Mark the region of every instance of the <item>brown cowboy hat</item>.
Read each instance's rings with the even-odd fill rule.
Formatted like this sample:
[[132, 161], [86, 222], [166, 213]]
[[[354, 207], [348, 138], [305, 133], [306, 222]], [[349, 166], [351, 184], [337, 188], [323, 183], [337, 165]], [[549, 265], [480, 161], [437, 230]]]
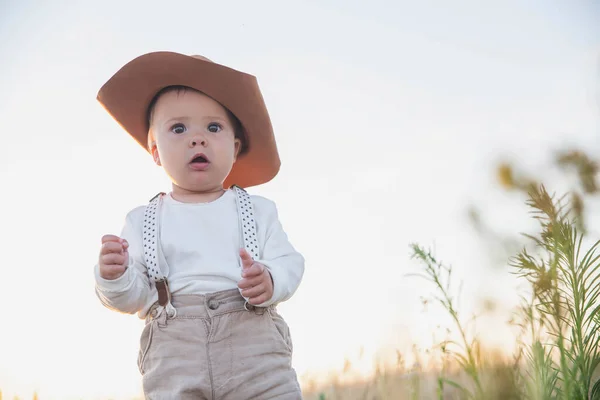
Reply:
[[202, 56], [190, 56], [172, 52], [153, 52], [135, 58], [124, 66], [109, 79], [98, 92], [97, 99], [112, 117], [141, 145], [148, 150], [147, 140], [148, 130], [147, 114], [149, 105], [158, 92], [168, 86], [178, 85], [191, 87], [204, 93], [231, 111], [239, 120], [243, 128], [247, 149], [238, 158], [224, 184], [225, 188], [235, 184], [241, 187], [255, 186], [269, 181], [279, 172], [280, 162], [272, 126], [257, 80], [254, 76], [247, 74], [213, 62]]

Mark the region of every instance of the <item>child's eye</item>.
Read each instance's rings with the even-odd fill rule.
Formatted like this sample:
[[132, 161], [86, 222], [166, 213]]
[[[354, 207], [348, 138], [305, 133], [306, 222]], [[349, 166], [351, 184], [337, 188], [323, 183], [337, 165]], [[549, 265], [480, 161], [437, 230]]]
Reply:
[[222, 128], [222, 127], [220, 124], [216, 123], [210, 123], [207, 128], [208, 128], [209, 132], [215, 133], [219, 132]]
[[181, 134], [185, 132], [186, 130], [186, 129], [185, 125], [184, 125], [180, 123], [173, 125], [170, 130], [174, 133], [177, 134]]

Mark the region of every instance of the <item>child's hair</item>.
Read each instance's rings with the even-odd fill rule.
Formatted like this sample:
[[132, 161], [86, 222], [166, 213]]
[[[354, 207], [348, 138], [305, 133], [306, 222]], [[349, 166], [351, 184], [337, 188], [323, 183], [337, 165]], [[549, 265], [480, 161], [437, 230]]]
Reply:
[[[206, 95], [205, 93], [190, 87], [178, 85], [171, 85], [173, 86], [168, 86], [160, 90], [154, 97], [150, 103], [147, 112], [148, 134], [148, 146], [150, 150], [155, 141], [150, 128], [152, 122], [155, 106], [159, 98], [164, 94], [175, 91], [179, 94], [181, 92], [192, 91]], [[234, 136], [241, 141], [241, 147], [238, 156], [244, 154], [247, 150], [247, 140], [241, 123], [237, 117], [227, 108], [223, 106], [234, 130]]]

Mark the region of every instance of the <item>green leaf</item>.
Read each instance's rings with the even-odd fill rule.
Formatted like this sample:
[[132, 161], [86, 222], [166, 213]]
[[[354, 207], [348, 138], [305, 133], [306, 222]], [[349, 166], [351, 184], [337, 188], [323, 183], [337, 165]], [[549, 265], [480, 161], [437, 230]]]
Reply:
[[590, 400], [600, 400], [600, 380], [597, 380], [593, 386], [590, 395]]

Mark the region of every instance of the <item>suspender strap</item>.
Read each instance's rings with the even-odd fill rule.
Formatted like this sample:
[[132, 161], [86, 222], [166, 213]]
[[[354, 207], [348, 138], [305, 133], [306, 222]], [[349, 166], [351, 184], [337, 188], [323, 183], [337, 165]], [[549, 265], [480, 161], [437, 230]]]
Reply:
[[256, 225], [253, 206], [250, 196], [244, 189], [236, 185], [232, 186], [236, 194], [236, 201], [242, 242], [245, 248], [254, 259], [259, 259], [259, 249], [256, 231]]
[[170, 303], [171, 295], [168, 287], [168, 283], [160, 268], [159, 256], [158, 251], [160, 235], [160, 207], [164, 193], [161, 192], [152, 199], [146, 208], [144, 216], [143, 241], [144, 247], [144, 256], [149, 277], [154, 283], [158, 293], [158, 303], [163, 307]]
[[[161, 192], [151, 199], [145, 210], [143, 234], [144, 256], [148, 274], [150, 281], [154, 283], [158, 293], [158, 304], [163, 307], [172, 307], [171, 302], [171, 293], [169, 287], [168, 281], [160, 267], [160, 255], [158, 251], [160, 238], [160, 207], [162, 203], [162, 199], [165, 193]], [[234, 184], [232, 187], [236, 195], [236, 201], [238, 216], [240, 233], [240, 237], [245, 248], [251, 256], [255, 259], [259, 258], [259, 250], [253, 204], [249, 195], [244, 189]]]

